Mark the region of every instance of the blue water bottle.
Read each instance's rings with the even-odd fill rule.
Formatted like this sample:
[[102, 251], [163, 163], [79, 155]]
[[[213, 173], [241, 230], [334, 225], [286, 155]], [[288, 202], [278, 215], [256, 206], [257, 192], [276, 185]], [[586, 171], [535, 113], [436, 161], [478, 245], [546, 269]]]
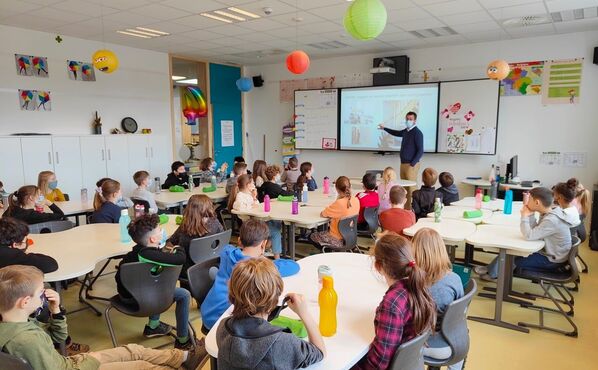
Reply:
[[513, 196], [513, 192], [511, 189], [507, 189], [505, 193], [504, 206], [504, 208], [503, 213], [507, 215], [511, 214], [512, 212]]
[[303, 203], [307, 203], [308, 201], [308, 189], [307, 184], [304, 184], [303, 187], [301, 195], [301, 202]]
[[128, 243], [132, 241], [132, 240], [128, 232], [128, 226], [131, 221], [127, 208], [123, 210], [121, 210], [121, 215], [119, 219], [120, 235], [120, 239], [122, 243]]
[[216, 176], [212, 175], [210, 181], [211, 179], [211, 187], [216, 188], [217, 184], [217, 181]]

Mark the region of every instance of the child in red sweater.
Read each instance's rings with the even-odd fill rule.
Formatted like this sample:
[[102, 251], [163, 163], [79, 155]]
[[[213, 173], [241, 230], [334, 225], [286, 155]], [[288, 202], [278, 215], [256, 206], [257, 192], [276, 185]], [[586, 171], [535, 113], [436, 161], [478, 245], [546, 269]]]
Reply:
[[368, 225], [364, 217], [365, 208], [372, 207], [378, 207], [380, 203], [379, 200], [378, 194], [376, 191], [377, 184], [375, 175], [371, 173], [368, 173], [363, 176], [362, 181], [364, 191], [357, 194], [356, 196], [360, 203], [360, 209], [358, 219], [358, 230], [368, 230]]
[[404, 209], [406, 202], [407, 191], [401, 185], [394, 185], [389, 192], [389, 197], [391, 205], [391, 208], [382, 212], [379, 217], [380, 223], [383, 230], [388, 230], [404, 236], [403, 230], [416, 223], [414, 211]]

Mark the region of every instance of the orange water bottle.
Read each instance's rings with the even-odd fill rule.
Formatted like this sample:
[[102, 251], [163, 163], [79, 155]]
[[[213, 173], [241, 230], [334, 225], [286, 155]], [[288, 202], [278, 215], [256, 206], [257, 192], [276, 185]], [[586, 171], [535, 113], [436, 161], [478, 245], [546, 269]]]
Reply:
[[333, 286], [333, 278], [330, 276], [324, 276], [322, 279], [323, 286], [319, 294], [318, 303], [319, 301], [320, 313], [319, 328], [322, 336], [329, 337], [333, 336], [336, 332], [337, 328], [337, 321], [336, 312], [338, 300], [337, 294]]

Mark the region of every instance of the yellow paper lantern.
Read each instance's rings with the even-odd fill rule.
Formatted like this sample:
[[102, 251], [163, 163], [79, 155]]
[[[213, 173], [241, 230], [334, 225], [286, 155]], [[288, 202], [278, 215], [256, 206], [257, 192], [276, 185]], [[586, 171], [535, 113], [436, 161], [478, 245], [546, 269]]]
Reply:
[[504, 79], [509, 75], [510, 71], [510, 66], [506, 61], [502, 60], [494, 60], [488, 64], [487, 69], [487, 74], [489, 78], [495, 80], [499, 80], [499, 81]]
[[95, 52], [92, 57], [92, 62], [95, 68], [105, 73], [111, 73], [118, 69], [119, 63], [118, 59], [115, 53], [106, 49], [102, 49]]

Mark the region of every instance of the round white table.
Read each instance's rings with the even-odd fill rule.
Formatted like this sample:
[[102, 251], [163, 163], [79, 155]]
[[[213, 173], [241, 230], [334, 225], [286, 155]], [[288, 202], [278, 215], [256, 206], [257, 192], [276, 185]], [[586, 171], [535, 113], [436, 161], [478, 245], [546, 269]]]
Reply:
[[503, 214], [505, 213], [501, 211], [497, 211], [492, 213], [491, 217], [488, 218], [483, 221], [484, 224], [493, 225], [506, 226], [515, 227], [519, 230], [521, 219], [520, 212], [513, 212], [509, 215]]
[[226, 199], [228, 196], [225, 189], [225, 184], [221, 183], [217, 187], [216, 191], [204, 193], [201, 189], [209, 184], [202, 184], [202, 186], [196, 187], [190, 192], [187, 189], [183, 192], [171, 192], [168, 190], [162, 190], [160, 194], [155, 194], [155, 200], [159, 208], [164, 209], [179, 206], [182, 215], [184, 206], [192, 195], [199, 194], [203, 194], [209, 197], [214, 202], [220, 202]]
[[[350, 180], [352, 187], [353, 191], [362, 191], [363, 186], [362, 183], [362, 178], [360, 177], [351, 177]], [[401, 179], [398, 179], [394, 181], [403, 187], [410, 187], [415, 186], [418, 184], [414, 181]], [[379, 180], [378, 183], [380, 182]]]
[[421, 229], [426, 228], [430, 228], [438, 232], [444, 241], [453, 245], [463, 243], [467, 237], [473, 234], [476, 230], [476, 226], [474, 223], [453, 219], [443, 219], [438, 223], [434, 222], [434, 218], [421, 218], [412, 226], [403, 230], [403, 233], [408, 236], [413, 236]]
[[[284, 289], [283, 296], [287, 293], [291, 292], [303, 294], [307, 300], [310, 312], [317, 322], [319, 321], [319, 307], [317, 301], [320, 287], [318, 282], [317, 269], [319, 265], [328, 265], [332, 269], [334, 281], [334, 288], [338, 295], [337, 318], [337, 333], [332, 337], [324, 338], [328, 355], [323, 361], [306, 368], [311, 370], [318, 369], [334, 370], [349, 369], [365, 355], [374, 336], [374, 318], [376, 308], [381, 301], [388, 287], [374, 270], [372, 257], [366, 255], [354, 253], [329, 253], [310, 256], [298, 261], [301, 269], [298, 274], [284, 279]], [[216, 341], [216, 331], [222, 318], [229, 316], [232, 309], [232, 305], [214, 325], [205, 339], [206, 349], [209, 354], [214, 357], [218, 357], [218, 347]], [[293, 318], [299, 318], [288, 308], [282, 311], [281, 315]]]
[[[464, 218], [463, 215], [465, 211], [475, 211], [475, 208], [470, 207], [452, 206], [445, 206], [442, 211], [441, 217], [445, 219], [451, 219], [465, 221], [472, 223], [477, 224], [481, 223], [492, 216], [493, 212], [489, 210], [485, 209], [481, 209], [482, 213], [482, 217], [470, 218]], [[434, 212], [432, 212], [427, 215], [428, 218], [434, 218]]]
[[476, 188], [482, 188], [486, 189], [491, 187], [491, 184], [489, 180], [483, 179], [465, 179], [461, 181], [462, 184], [474, 186]]
[[[495, 200], [491, 200], [487, 202], [482, 202], [481, 208], [486, 209], [492, 211], [502, 211], [504, 208], [504, 199], [497, 199]], [[451, 205], [456, 206], [475, 208], [475, 197], [465, 197], [456, 202], [452, 202]], [[513, 201], [512, 210], [513, 208], [513, 213], [517, 213], [524, 204], [520, 201]]]

